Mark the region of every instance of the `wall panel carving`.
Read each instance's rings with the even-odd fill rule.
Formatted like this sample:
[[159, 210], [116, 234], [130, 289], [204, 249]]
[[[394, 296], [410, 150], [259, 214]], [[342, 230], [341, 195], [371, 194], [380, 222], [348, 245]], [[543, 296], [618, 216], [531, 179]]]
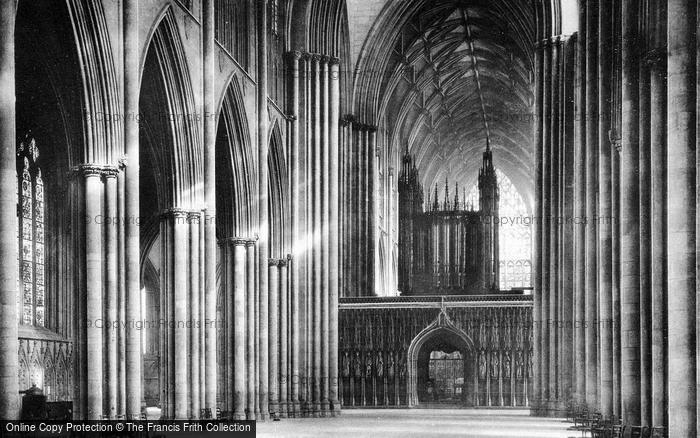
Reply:
[[405, 297], [365, 299], [342, 299], [339, 311], [339, 384], [343, 407], [366, 407], [409, 406], [409, 383], [408, 350], [415, 338], [444, 314], [455, 328], [464, 332], [472, 341], [466, 360], [464, 387], [466, 404], [476, 406], [528, 406], [532, 372], [532, 297], [483, 295], [475, 297], [460, 296], [432, 297]]
[[25, 390], [34, 385], [42, 389], [48, 401], [68, 401], [73, 400], [73, 347], [71, 341], [43, 340], [19, 338], [19, 390]]

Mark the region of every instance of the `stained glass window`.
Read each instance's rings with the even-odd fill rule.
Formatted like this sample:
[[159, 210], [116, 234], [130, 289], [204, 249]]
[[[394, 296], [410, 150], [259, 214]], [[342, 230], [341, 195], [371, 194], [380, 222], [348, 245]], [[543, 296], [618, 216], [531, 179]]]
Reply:
[[18, 299], [20, 324], [28, 325], [45, 326], [45, 233], [44, 222], [45, 218], [44, 185], [41, 170], [38, 164], [39, 152], [35, 139], [28, 134], [19, 144], [17, 151], [18, 189], [18, 264], [19, 268], [18, 283], [18, 290], [20, 295]]
[[278, 0], [272, 0], [270, 3], [270, 11], [271, 31], [274, 36], [279, 36], [279, 9]]
[[[531, 286], [531, 264], [532, 222], [523, 198], [513, 183], [500, 169], [496, 169], [499, 191], [499, 216], [508, 220], [501, 220], [499, 227], [499, 285], [501, 289], [506, 289]], [[467, 203], [473, 203], [478, 209], [478, 189], [476, 184], [467, 196]]]

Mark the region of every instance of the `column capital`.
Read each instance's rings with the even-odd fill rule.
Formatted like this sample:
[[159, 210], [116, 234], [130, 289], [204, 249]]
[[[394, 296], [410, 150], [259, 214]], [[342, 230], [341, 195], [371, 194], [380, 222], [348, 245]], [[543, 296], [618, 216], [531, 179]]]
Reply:
[[103, 167], [102, 174], [103, 174], [105, 178], [116, 178], [120, 171], [120, 168], [117, 166], [110, 166], [108, 165]]
[[614, 130], [609, 130], [608, 133], [608, 137], [612, 147], [616, 150], [616, 152], [620, 153], [622, 148], [622, 139], [620, 135]]
[[303, 57], [303, 53], [300, 51], [296, 50], [292, 50], [287, 53], [287, 57], [288, 56], [290, 60], [298, 61], [299, 60]]
[[330, 60], [330, 57], [326, 55], [320, 55], [320, 59], [321, 63], [326, 64], [328, 64]]
[[246, 247], [253, 247], [255, 245], [256, 241], [257, 240], [253, 238], [250, 238], [246, 239]]
[[118, 167], [123, 170], [124, 169], [128, 166], [128, 158], [126, 154], [123, 155], [118, 158]]
[[355, 118], [353, 114], [346, 114], [342, 116], [340, 120], [342, 125], [345, 126], [347, 126], [355, 122]]
[[645, 54], [643, 58], [643, 62], [649, 67], [660, 66], [667, 60], [668, 53], [665, 47], [656, 47], [658, 48], [651, 49]]
[[237, 236], [235, 237], [231, 237], [227, 239], [228, 243], [229, 243], [235, 246], [246, 246], [248, 242], [249, 239], [243, 237], [239, 237]]
[[73, 172], [84, 177], [101, 176], [103, 173], [103, 166], [98, 164], [86, 163], [88, 164], [81, 164], [73, 168]]
[[310, 60], [316, 63], [320, 62], [321, 60], [322, 55], [315, 53], [309, 53], [308, 56]]
[[198, 221], [201, 219], [202, 211], [200, 210], [193, 210], [187, 212], [187, 219], [190, 221], [194, 220]]
[[355, 123], [356, 130], [365, 131], [369, 133], [373, 133], [377, 131], [377, 127], [374, 125], [367, 124], [363, 123]]
[[280, 266], [281, 260], [281, 259], [274, 258], [270, 258], [268, 261], [268, 265], [271, 267], [276, 267]]
[[329, 59], [329, 64], [332, 66], [341, 64], [340, 63], [340, 58], [335, 56], [330, 56]]
[[185, 219], [189, 218], [188, 217], [188, 211], [182, 208], [178, 207], [173, 207], [171, 208], [166, 210], [161, 214], [162, 218]]

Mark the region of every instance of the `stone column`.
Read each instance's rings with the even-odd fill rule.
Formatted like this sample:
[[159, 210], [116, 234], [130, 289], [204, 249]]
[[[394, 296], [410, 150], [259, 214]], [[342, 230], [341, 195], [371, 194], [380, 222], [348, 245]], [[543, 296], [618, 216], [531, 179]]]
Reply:
[[376, 296], [376, 262], [378, 258], [376, 255], [378, 216], [377, 207], [377, 193], [378, 181], [376, 135], [377, 126], [368, 126], [366, 131], [367, 175], [367, 209], [366, 252], [366, 290], [363, 292], [369, 296]]
[[[126, 270], [125, 259], [125, 221], [121, 219], [118, 229], [118, 236], [117, 240], [118, 244], [118, 308], [117, 313], [119, 321], [126, 321], [126, 281], [125, 274]], [[118, 331], [118, 406], [118, 410], [117, 414], [122, 418], [126, 418], [126, 381], [125, 340], [126, 329], [125, 324], [120, 324]], [[125, 176], [124, 172], [125, 168], [124, 157], [119, 159], [119, 170], [117, 181], [118, 217], [122, 219], [126, 218], [125, 209]]]
[[620, 308], [620, 278], [621, 274], [620, 259], [620, 196], [621, 192], [620, 183], [620, 161], [621, 141], [617, 133], [613, 132], [613, 139], [611, 140], [612, 152], [612, 157], [611, 161], [612, 169], [611, 184], [614, 189], [612, 192], [612, 217], [613, 215], [612, 246], [613, 265], [612, 274], [613, 279], [612, 286], [612, 344], [613, 352], [612, 356], [613, 376], [613, 415], [619, 418], [621, 414], [621, 355], [620, 351], [621, 337], [620, 332], [621, 326], [620, 321], [621, 317]]
[[639, 309], [639, 178], [639, 91], [638, 38], [638, 1], [624, 0], [622, 4], [622, 152], [621, 165], [622, 169], [621, 184], [624, 189], [621, 193], [621, 265], [622, 269], [621, 282], [621, 361], [622, 415], [624, 423], [640, 425], [640, 357], [639, 332], [640, 328]]
[[597, 178], [598, 158], [598, 62], [598, 2], [588, 0], [587, 5], [586, 38], [586, 121], [586, 188], [587, 186], [585, 235], [586, 245], [586, 274], [585, 314], [586, 328], [585, 332], [586, 340], [585, 346], [586, 366], [586, 403], [592, 408], [597, 409], [598, 403], [598, 356], [597, 351], [598, 345], [597, 327], [595, 323], [598, 317], [597, 306], [598, 289], [597, 274], [597, 205], [596, 196], [598, 184]]
[[190, 263], [189, 272], [189, 299], [190, 305], [188, 309], [188, 321], [190, 322], [189, 339], [189, 368], [190, 418], [199, 418], [200, 410], [200, 357], [203, 354], [200, 349], [200, 301], [200, 231], [201, 211], [188, 212], [189, 234], [189, 244], [190, 252], [189, 259]]
[[269, 348], [268, 327], [264, 322], [268, 320], [268, 286], [269, 239], [268, 176], [268, 126], [267, 91], [268, 68], [267, 64], [268, 50], [267, 36], [268, 32], [267, 0], [258, 0], [258, 14], [257, 76], [258, 84], [257, 88], [258, 154], [257, 158], [258, 172], [258, 223], [259, 227], [258, 264], [259, 310], [259, 321], [263, 322], [259, 326], [258, 340], [259, 344], [260, 411], [261, 419], [266, 419], [269, 413], [268, 402], [270, 396], [268, 392], [269, 378], [268, 369]]
[[19, 269], [17, 261], [17, 174], [15, 156], [16, 146], [15, 125], [15, 56], [14, 52], [16, 1], [0, 2], [0, 237], [0, 257], [3, 261], [0, 265], [0, 385], [3, 389], [0, 395], [0, 418], [10, 420], [19, 418], [18, 373], [18, 337], [17, 280]]
[[103, 316], [103, 278], [102, 274], [104, 261], [103, 256], [103, 230], [99, 219], [104, 214], [103, 205], [104, 188], [101, 179], [101, 170], [98, 166], [90, 165], [82, 165], [81, 169], [84, 179], [86, 225], [85, 223], [86, 285], [86, 314], [84, 319], [87, 346], [86, 357], [80, 359], [86, 361], [87, 397], [87, 419], [94, 420], [101, 420], [103, 411], [104, 376], [103, 371], [103, 344], [102, 327], [99, 323]]
[[586, 129], [586, 83], [585, 79], [586, 57], [586, 15], [585, 0], [581, 0], [579, 8], [579, 29], [577, 39], [577, 43], [575, 104], [576, 108], [574, 142], [574, 238], [574, 359], [575, 381], [574, 395], [577, 402], [585, 401], [585, 332], [583, 322], [585, 318], [585, 213], [586, 187], [585, 183]]
[[108, 219], [105, 223], [106, 264], [105, 273], [106, 308], [105, 341], [106, 351], [107, 413], [110, 419], [116, 419], [117, 411], [119, 378], [118, 373], [118, 329], [116, 324], [120, 322], [118, 318], [118, 252], [118, 222], [113, 221], [118, 217], [117, 206], [118, 199], [117, 182], [118, 168], [110, 168], [105, 170], [105, 215]]
[[559, 290], [558, 285], [559, 273], [558, 269], [559, 257], [558, 251], [559, 247], [558, 232], [560, 228], [559, 219], [559, 199], [558, 195], [560, 180], [559, 168], [560, 152], [560, 108], [561, 102], [559, 90], [560, 82], [560, 53], [561, 41], [560, 37], [554, 37], [551, 43], [552, 49], [551, 60], [552, 70], [551, 107], [550, 152], [547, 158], [549, 162], [550, 181], [549, 188], [550, 193], [549, 228], [550, 237], [549, 260], [549, 319], [551, 323], [549, 327], [549, 400], [554, 406], [558, 396], [558, 387], [557, 383], [559, 363], [558, 350], [558, 296]]
[[696, 101], [697, 97], [696, 84], [696, 31], [697, 9], [695, 3], [681, 0], [668, 0], [668, 32], [667, 84], [668, 88], [667, 220], [668, 240], [667, 244], [668, 268], [668, 387], [669, 437], [697, 437], [696, 333], [696, 211], [694, 207], [696, 200]]
[[255, 328], [255, 284], [256, 280], [255, 273], [255, 240], [249, 238], [246, 242], [246, 327], [247, 342], [246, 346], [247, 382], [247, 419], [255, 421], [257, 412], [256, 407], [257, 393], [256, 389], [257, 385], [255, 362], [256, 331]]
[[564, 46], [562, 87], [564, 91], [562, 110], [562, 136], [563, 140], [561, 161], [562, 171], [562, 196], [563, 202], [561, 213], [565, 219], [560, 227], [562, 251], [561, 261], [562, 269], [560, 293], [561, 311], [561, 321], [560, 356], [561, 382], [559, 400], [564, 403], [572, 399], [574, 392], [574, 360], [573, 356], [574, 340], [574, 327], [572, 323], [574, 316], [574, 296], [573, 292], [574, 266], [574, 224], [572, 220], [574, 213], [574, 180], [575, 174], [574, 167], [574, 112], [573, 103], [575, 92], [575, 85], [571, 83], [575, 80], [576, 35], [566, 38]]
[[279, 260], [279, 304], [280, 306], [279, 317], [279, 411], [281, 417], [286, 418], [288, 409], [288, 347], [289, 331], [288, 318], [289, 314], [288, 309], [288, 267], [287, 258]]
[[234, 408], [235, 386], [234, 384], [236, 371], [235, 368], [235, 318], [234, 291], [236, 277], [235, 272], [234, 260], [235, 256], [235, 242], [236, 238], [231, 237], [220, 240], [222, 260], [221, 277], [222, 275], [221, 283], [223, 287], [224, 317], [224, 348], [222, 352], [225, 357], [224, 365], [225, 376], [219, 377], [224, 386], [223, 395], [224, 397], [222, 410], [233, 412]]
[[551, 125], [551, 84], [552, 80], [551, 71], [551, 44], [550, 40], [544, 40], [544, 77], [543, 100], [543, 147], [542, 206], [541, 263], [542, 286], [541, 337], [541, 358], [540, 377], [541, 389], [540, 400], [545, 404], [549, 399], [549, 345], [550, 327], [549, 322], [550, 318], [549, 299], [550, 282], [549, 273], [550, 209], [551, 203], [549, 189], [551, 182], [551, 167], [550, 163], [551, 147], [551, 139], [550, 135]]
[[311, 108], [312, 112], [312, 163], [313, 184], [312, 233], [313, 239], [312, 252], [313, 256], [312, 269], [312, 278], [313, 292], [312, 297], [313, 333], [312, 337], [313, 341], [313, 366], [313, 412], [315, 416], [320, 412], [322, 392], [321, 377], [321, 356], [322, 352], [321, 329], [322, 273], [321, 234], [321, 152], [320, 129], [320, 57], [314, 54], [311, 59], [312, 88], [311, 92], [312, 98]]
[[206, 245], [205, 234], [206, 226], [205, 222], [207, 218], [206, 213], [206, 209], [200, 210], [199, 235], [199, 312], [197, 316], [200, 322], [198, 333], [199, 333], [199, 362], [198, 366], [199, 372], [198, 380], [199, 394], [199, 410], [194, 413], [196, 418], [200, 418], [201, 411], [206, 405], [206, 365], [207, 361], [206, 354], [206, 290]]
[[215, 92], [216, 63], [214, 8], [215, 0], [203, 0], [202, 12], [203, 18], [203, 71], [204, 111], [206, 116], [203, 123], [204, 131], [204, 192], [205, 201], [204, 222], [205, 256], [203, 262], [205, 266], [205, 287], [204, 316], [205, 344], [204, 348], [206, 360], [205, 365], [205, 399], [201, 401], [203, 407], [211, 410], [212, 416], [216, 414], [217, 380], [217, 328], [215, 322], [217, 318], [216, 306], [217, 302], [217, 284], [216, 279], [217, 249], [215, 216], [216, 212], [216, 196], [215, 179], [216, 159], [215, 155], [216, 133], [218, 122]]
[[311, 55], [307, 54], [303, 57], [304, 85], [305, 95], [304, 104], [305, 132], [304, 150], [305, 162], [305, 179], [304, 240], [307, 249], [303, 254], [303, 275], [305, 286], [302, 290], [304, 292], [299, 305], [304, 310], [299, 312], [303, 319], [303, 338], [303, 359], [304, 377], [301, 390], [303, 397], [302, 409], [308, 414], [312, 409], [312, 391], [313, 369], [312, 365], [313, 339], [312, 319], [313, 275], [313, 216], [312, 212], [313, 206], [313, 181], [311, 176], [313, 168], [313, 143], [311, 135], [313, 125], [311, 108], [312, 102], [312, 79], [313, 73]]
[[[534, 136], [535, 154], [536, 197], [535, 204], [536, 228], [533, 248], [534, 260], [533, 272], [534, 276], [533, 333], [533, 370], [534, 378], [533, 387], [536, 400], [533, 400], [536, 408], [539, 404], [539, 396], [541, 391], [540, 374], [541, 352], [541, 340], [542, 326], [541, 321], [542, 287], [541, 258], [540, 254], [541, 248], [542, 222], [542, 197], [543, 183], [542, 179], [543, 157], [542, 149], [543, 133], [542, 125], [543, 115], [542, 109], [543, 79], [543, 44], [539, 41], [536, 45], [535, 57], [535, 77], [536, 83], [535, 96], [536, 100], [535, 107], [536, 114], [535, 121], [535, 132]], [[476, 384], [474, 390], [476, 391]]]
[[189, 306], [188, 299], [189, 290], [188, 277], [189, 270], [188, 261], [188, 238], [187, 212], [175, 207], [170, 213], [173, 224], [173, 275], [174, 343], [174, 398], [175, 406], [174, 419], [190, 419], [189, 390], [188, 331], [185, 324], [187, 319]]
[[329, 233], [330, 249], [329, 272], [330, 279], [329, 290], [329, 322], [330, 338], [329, 342], [330, 358], [329, 362], [330, 390], [329, 396], [333, 415], [339, 415], [341, 407], [338, 391], [338, 329], [339, 280], [340, 273], [339, 264], [340, 240], [339, 223], [339, 188], [341, 181], [339, 169], [339, 134], [340, 100], [339, 58], [332, 58], [330, 65], [330, 114], [329, 143], [330, 167], [329, 171], [330, 201], [329, 205], [330, 213], [330, 224]]
[[300, 243], [300, 218], [301, 214], [300, 191], [300, 172], [303, 167], [299, 151], [299, 107], [300, 103], [299, 90], [301, 78], [299, 68], [300, 52], [296, 51], [290, 55], [292, 78], [290, 92], [293, 118], [291, 124], [291, 142], [290, 157], [291, 189], [290, 193], [291, 201], [291, 235], [293, 260], [289, 268], [291, 297], [290, 298], [291, 325], [290, 342], [291, 396], [289, 410], [291, 416], [295, 416], [299, 409], [299, 341], [300, 337], [299, 326], [299, 310], [301, 270], [299, 262], [302, 250]]
[[279, 291], [279, 259], [269, 259], [269, 311], [268, 316], [269, 338], [269, 369], [267, 370], [269, 375], [269, 411], [271, 416], [276, 417], [279, 413], [278, 409], [279, 393]]
[[[667, 295], [666, 278], [667, 245], [666, 230], [666, 212], [667, 208], [666, 189], [666, 130], [667, 126], [666, 103], [666, 65], [665, 26], [658, 21], [657, 38], [661, 39], [650, 60], [650, 87], [651, 113], [650, 117], [651, 133], [651, 207], [651, 316], [651, 359], [652, 367], [651, 390], [652, 394], [651, 409], [651, 426], [667, 426], [667, 409], [666, 386], [667, 377], [666, 366], [667, 349], [666, 330], [667, 325], [666, 310]], [[660, 17], [665, 17], [665, 6], [662, 1], [658, 3]]]
[[[127, 116], [124, 121], [125, 139], [125, 152], [127, 163], [125, 171], [125, 222], [126, 303], [125, 308], [126, 320], [130, 322], [141, 320], [140, 261], [140, 228], [138, 224], [140, 179], [139, 174], [139, 125], [136, 115], [139, 111], [140, 83], [140, 66], [139, 27], [138, 18], [139, 0], [125, 0], [123, 4], [124, 42], [124, 111]], [[142, 392], [142, 366], [141, 331], [137, 329], [135, 324], [127, 324], [125, 334], [125, 348], [126, 414], [129, 419], [140, 419]]]
[[320, 76], [319, 80], [320, 88], [320, 101], [321, 171], [321, 237], [320, 241], [321, 257], [321, 380], [321, 412], [323, 417], [329, 410], [329, 342], [329, 293], [329, 286], [330, 282], [328, 265], [329, 259], [329, 184], [329, 146], [328, 142], [329, 126], [329, 60], [328, 56], [322, 56], [320, 63]]
[[638, 178], [639, 184], [639, 244], [640, 248], [639, 259], [639, 280], [640, 344], [640, 414], [642, 426], [650, 426], [651, 418], [651, 338], [651, 262], [650, 228], [651, 204], [650, 179], [651, 175], [650, 122], [650, 78], [647, 63], [640, 59], [639, 96], [639, 170]]
[[233, 420], [242, 420], [246, 419], [245, 409], [247, 400], [246, 393], [248, 379], [246, 361], [246, 348], [247, 344], [246, 331], [246, 282], [246, 239], [237, 238], [233, 240], [233, 289], [233, 307], [234, 317], [233, 321], [234, 329], [233, 345], [234, 361], [233, 392]]
[[600, 1], [598, 47], [599, 58], [598, 67], [598, 105], [600, 109], [598, 123], [598, 155], [599, 159], [598, 176], [599, 185], [598, 192], [599, 211], [598, 234], [599, 312], [600, 374], [601, 385], [599, 397], [600, 403], [600, 412], [606, 417], [612, 415], [613, 394], [612, 343], [612, 200], [611, 164], [612, 152], [610, 140], [611, 118], [612, 83], [613, 43], [612, 21], [613, 17], [612, 2]]

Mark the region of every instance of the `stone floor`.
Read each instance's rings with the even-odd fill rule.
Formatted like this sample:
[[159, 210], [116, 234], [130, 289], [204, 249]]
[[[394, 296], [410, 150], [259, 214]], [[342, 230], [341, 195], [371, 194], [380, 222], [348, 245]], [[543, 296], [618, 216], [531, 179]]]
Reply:
[[570, 424], [559, 419], [529, 417], [529, 411], [519, 410], [453, 409], [406, 409], [400, 410], [387, 409], [383, 410], [345, 410], [339, 418], [311, 419], [284, 419], [278, 422], [257, 423], [257, 437], [347, 437], [351, 438], [370, 437], [515, 437], [521, 438], [538, 437], [581, 437], [581, 432], [567, 431]]

